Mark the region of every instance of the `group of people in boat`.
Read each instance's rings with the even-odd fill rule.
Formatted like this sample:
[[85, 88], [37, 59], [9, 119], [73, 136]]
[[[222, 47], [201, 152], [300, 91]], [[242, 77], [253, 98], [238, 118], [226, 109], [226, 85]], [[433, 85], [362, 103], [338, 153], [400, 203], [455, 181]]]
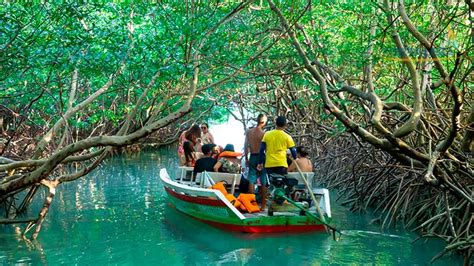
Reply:
[[180, 158], [180, 165], [183, 166], [194, 167], [194, 175], [203, 171], [214, 172], [240, 173], [241, 169], [240, 158], [243, 154], [235, 151], [233, 144], [228, 144], [223, 148], [215, 144], [213, 136], [209, 131], [209, 127], [207, 123], [200, 124], [200, 126], [196, 124], [181, 134], [179, 141], [178, 154]]
[[242, 168], [241, 163], [241, 158], [243, 154], [245, 158], [245, 169], [248, 168], [247, 178], [249, 182], [249, 193], [254, 193], [255, 185], [260, 184], [259, 190], [261, 201], [262, 209], [266, 208], [266, 198], [267, 188], [269, 181], [268, 175], [275, 174], [285, 175], [290, 171], [313, 172], [313, 165], [311, 161], [308, 157], [308, 151], [302, 146], [296, 147], [292, 137], [284, 131], [287, 126], [287, 119], [283, 116], [278, 116], [275, 120], [275, 129], [265, 132], [264, 128], [267, 122], [267, 116], [261, 113], [257, 118], [257, 125], [247, 130], [245, 138], [244, 153], [236, 152], [232, 144], [228, 144], [223, 148], [215, 144], [213, 136], [209, 131], [209, 127], [207, 123], [197, 124], [182, 133], [179, 139], [178, 153], [180, 160], [180, 165], [185, 166], [194, 167], [193, 175], [204, 171], [215, 172], [240, 173]]

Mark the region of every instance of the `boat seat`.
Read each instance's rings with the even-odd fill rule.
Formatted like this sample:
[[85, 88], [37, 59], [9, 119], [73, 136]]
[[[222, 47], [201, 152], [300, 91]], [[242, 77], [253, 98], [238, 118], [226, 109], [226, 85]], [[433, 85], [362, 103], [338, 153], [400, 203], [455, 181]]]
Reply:
[[284, 175], [277, 174], [273, 173], [275, 174], [270, 174], [270, 180], [273, 185], [277, 187], [282, 187], [286, 185], [287, 186], [293, 187], [297, 185], [298, 185], [299, 181], [296, 179], [292, 177], [288, 177]]
[[178, 168], [179, 172], [179, 180], [180, 182], [185, 181], [192, 181], [192, 176], [194, 168], [192, 167], [183, 166], [179, 166]]
[[[230, 186], [230, 193], [233, 194], [235, 193], [235, 189], [238, 184], [240, 183], [241, 175], [241, 174], [224, 173], [218, 172], [206, 172], [212, 180], [216, 183], [224, 181], [225, 185], [226, 183], [229, 188]], [[200, 182], [201, 180], [201, 173], [198, 173], [197, 178], [196, 176], [196, 181], [200, 183], [205, 184], [205, 182]]]
[[[305, 184], [299, 172], [290, 172], [287, 174], [287, 178], [292, 178], [297, 180], [298, 182], [299, 183], [295, 186], [298, 188], [305, 188]], [[308, 182], [308, 183], [312, 188], [313, 184], [314, 172], [302, 172], [302, 173]]]

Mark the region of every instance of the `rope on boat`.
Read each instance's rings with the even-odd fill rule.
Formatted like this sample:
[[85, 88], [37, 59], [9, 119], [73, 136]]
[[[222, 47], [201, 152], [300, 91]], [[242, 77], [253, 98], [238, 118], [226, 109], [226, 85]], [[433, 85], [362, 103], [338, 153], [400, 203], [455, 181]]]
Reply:
[[[298, 204], [289, 198], [283, 193], [278, 195], [278, 196], [283, 198], [302, 211], [306, 214], [316, 219], [321, 222], [325, 226], [326, 232], [329, 232], [328, 228], [332, 230], [333, 239], [336, 240], [336, 231], [341, 237], [342, 232], [327, 223], [315, 197], [305, 177], [301, 171], [299, 167], [295, 162], [297, 168], [311, 196], [317, 211], [320, 217], [317, 216]], [[216, 184], [214, 181], [205, 170], [201, 175], [201, 187], [206, 180], [212, 184]]]
[[[334, 227], [330, 225], [324, 220], [322, 220], [317, 216], [309, 211], [309, 209], [305, 209], [305, 208], [299, 205], [295, 202], [289, 198], [284, 195], [277, 195], [283, 198], [296, 207], [302, 211], [304, 211], [305, 214], [310, 216], [316, 219], [322, 223], [326, 226], [326, 231], [328, 231], [327, 229], [328, 227], [331, 231], [332, 230], [333, 239], [336, 240], [337, 240], [336, 236], [336, 232], [339, 233], [340, 237], [342, 234], [342, 232]], [[317, 205], [317, 202], [314, 202], [315, 206]]]
[[[290, 156], [290, 157], [292, 161], [295, 165], [297, 170], [305, 184], [306, 187], [310, 195], [315, 207], [319, 217], [307, 211], [304, 212], [309, 214], [318, 220], [325, 225], [326, 232], [329, 232], [328, 228], [332, 230], [333, 234], [333, 239], [336, 240], [335, 232], [337, 232], [341, 235], [342, 235], [341, 231], [337, 230], [336, 228], [331, 226], [327, 223], [323, 214], [313, 193], [312, 194], [312, 189], [303, 173], [302, 172], [299, 166], [294, 158]], [[303, 209], [290, 199], [288, 199], [284, 194], [283, 197], [297, 207], [301, 209]]]

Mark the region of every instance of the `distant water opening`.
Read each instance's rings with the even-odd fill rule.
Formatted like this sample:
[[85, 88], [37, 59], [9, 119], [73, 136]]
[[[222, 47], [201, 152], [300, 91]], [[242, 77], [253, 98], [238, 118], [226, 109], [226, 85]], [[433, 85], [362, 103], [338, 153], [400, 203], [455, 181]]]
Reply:
[[229, 116], [229, 120], [222, 124], [214, 125], [210, 125], [210, 130], [211, 134], [213, 134], [216, 144], [225, 147], [226, 144], [233, 144], [236, 151], [243, 151], [245, 138], [245, 131], [241, 122], [237, 120], [232, 116]]

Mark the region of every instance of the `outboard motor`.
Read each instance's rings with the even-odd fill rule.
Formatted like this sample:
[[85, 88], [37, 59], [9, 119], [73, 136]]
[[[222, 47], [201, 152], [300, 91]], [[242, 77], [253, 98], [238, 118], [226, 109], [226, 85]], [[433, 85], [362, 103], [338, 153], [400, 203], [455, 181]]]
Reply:
[[281, 196], [291, 197], [290, 196], [290, 195], [293, 191], [294, 186], [298, 185], [298, 180], [293, 178], [288, 178], [285, 176], [277, 174], [270, 174], [270, 182], [273, 187], [274, 188], [270, 191], [272, 195], [274, 203], [282, 205], [281, 204], [284, 202], [285, 198]]

